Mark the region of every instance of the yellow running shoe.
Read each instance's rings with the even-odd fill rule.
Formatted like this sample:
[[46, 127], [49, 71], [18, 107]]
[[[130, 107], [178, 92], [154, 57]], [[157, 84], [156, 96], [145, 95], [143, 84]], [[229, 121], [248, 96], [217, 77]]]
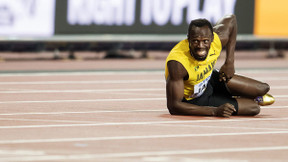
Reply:
[[271, 95], [270, 94], [266, 94], [263, 96], [256, 97], [255, 101], [259, 104], [257, 105], [265, 106], [273, 104], [275, 102], [275, 98]]

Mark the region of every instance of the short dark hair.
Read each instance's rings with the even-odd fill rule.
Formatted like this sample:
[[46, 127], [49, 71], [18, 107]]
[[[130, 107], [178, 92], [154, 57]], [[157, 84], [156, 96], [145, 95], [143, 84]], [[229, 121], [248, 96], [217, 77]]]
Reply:
[[187, 37], [188, 37], [188, 41], [189, 40], [191, 32], [192, 27], [194, 26], [199, 27], [208, 26], [211, 31], [212, 35], [213, 33], [213, 28], [211, 23], [206, 19], [200, 18], [201, 19], [196, 19], [191, 21], [189, 25]]

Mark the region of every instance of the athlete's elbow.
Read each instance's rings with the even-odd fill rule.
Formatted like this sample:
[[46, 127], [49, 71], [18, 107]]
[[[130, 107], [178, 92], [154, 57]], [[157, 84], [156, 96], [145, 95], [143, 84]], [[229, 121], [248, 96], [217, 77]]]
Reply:
[[224, 18], [224, 22], [226, 22], [227, 27], [228, 25], [229, 31], [230, 31], [235, 35], [237, 32], [237, 19], [235, 15], [233, 14], [229, 15], [226, 15]]
[[180, 114], [175, 111], [176, 110], [171, 109], [168, 108], [170, 115], [178, 115]]
[[168, 112], [169, 110], [170, 115], [177, 115], [177, 113], [175, 108], [176, 107], [170, 104], [167, 104]]
[[236, 20], [236, 15], [232, 14], [228, 14], [230, 15], [226, 15], [225, 18], [225, 19], [229, 19], [228, 20], [236, 22], [237, 18]]
[[170, 114], [173, 115], [181, 115], [181, 113], [179, 111], [179, 107], [177, 101], [173, 101], [175, 102], [167, 102], [167, 107], [169, 111]]

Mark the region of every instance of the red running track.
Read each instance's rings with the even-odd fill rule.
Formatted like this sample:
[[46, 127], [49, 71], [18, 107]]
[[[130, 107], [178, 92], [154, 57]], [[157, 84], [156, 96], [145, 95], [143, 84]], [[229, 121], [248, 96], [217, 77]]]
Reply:
[[[1, 70], [0, 79], [0, 161], [142, 161], [146, 162], [167, 161], [286, 161], [288, 157], [288, 106], [287, 102], [288, 96], [288, 67], [286, 59], [268, 59], [250, 60], [240, 58], [236, 63], [236, 72], [269, 83], [271, 87], [271, 92], [276, 98], [275, 104], [262, 108], [261, 113], [254, 117], [243, 117], [237, 116], [229, 118], [182, 116], [170, 116], [166, 108], [164, 72], [163, 73], [164, 60], [111, 60], [77, 61], [64, 62], [58, 61], [44, 61], [4, 62], [0, 63]], [[217, 65], [219, 67], [224, 60], [220, 59]], [[15, 70], [25, 70], [25, 72], [15, 73]], [[37, 72], [28, 72], [32, 70], [41, 70]], [[62, 72], [55, 70], [71, 70]], [[54, 72], [44, 71], [49, 70]]]

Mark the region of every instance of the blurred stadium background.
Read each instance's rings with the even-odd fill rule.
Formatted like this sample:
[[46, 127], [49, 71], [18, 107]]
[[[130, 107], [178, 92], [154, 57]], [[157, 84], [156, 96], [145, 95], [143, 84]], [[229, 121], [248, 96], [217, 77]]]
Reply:
[[137, 58], [158, 57], [165, 58], [172, 47], [178, 42], [186, 38], [187, 28], [190, 20], [201, 17], [209, 19], [213, 23], [226, 14], [232, 13], [237, 16], [238, 26], [238, 41], [236, 50], [253, 52], [261, 50], [266, 51], [265, 57], [284, 57], [288, 47], [287, 43], [288, 39], [288, 22], [284, 19], [288, 14], [286, 8], [288, 1], [284, 0], [268, 1], [270, 0], [47, 0], [0, 0], [0, 55], [2, 62], [12, 60], [24, 59], [28, 57], [48, 59], [77, 58], [94, 58], [98, 59], [109, 58]]

